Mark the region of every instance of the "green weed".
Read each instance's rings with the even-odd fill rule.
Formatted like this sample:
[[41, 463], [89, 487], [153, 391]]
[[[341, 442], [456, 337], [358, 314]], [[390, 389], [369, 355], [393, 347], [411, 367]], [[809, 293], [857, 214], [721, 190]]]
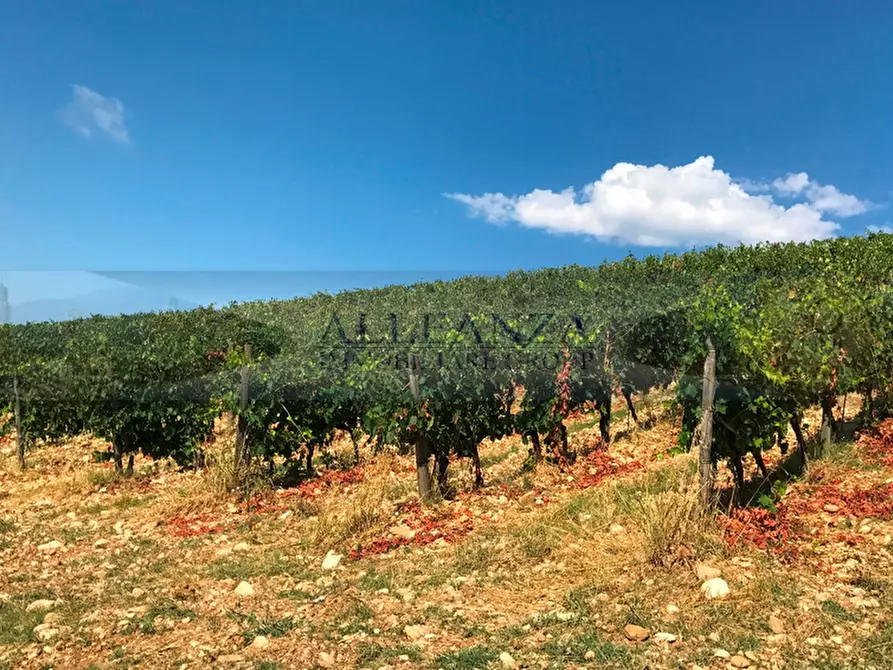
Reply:
[[488, 647], [482, 646], [477, 646], [438, 655], [436, 659], [436, 665], [443, 670], [481, 670], [486, 669], [487, 665], [498, 658], [498, 653]]

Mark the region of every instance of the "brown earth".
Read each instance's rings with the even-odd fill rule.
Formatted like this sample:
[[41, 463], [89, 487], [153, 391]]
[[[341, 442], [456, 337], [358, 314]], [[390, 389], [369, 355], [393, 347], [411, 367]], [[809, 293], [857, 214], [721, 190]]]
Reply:
[[[893, 423], [838, 446], [799, 480], [786, 481], [777, 452], [766, 455], [777, 483], [774, 498], [754, 483], [751, 498], [765, 505], [713, 516], [698, 509], [693, 455], [668, 455], [678, 433], [660, 399], [648, 398], [651, 427], [633, 427], [623, 415], [614, 419], [617, 438], [606, 453], [598, 451], [598, 422], [584, 415], [569, 427], [570, 442], [582, 455], [566, 472], [545, 463], [533, 474], [522, 469], [527, 449], [516, 437], [483, 445], [486, 487], [474, 492], [471, 464], [456, 462], [451, 475], [457, 498], [423, 508], [414, 500], [414, 466], [407, 457], [362, 452], [363, 464], [354, 468], [349, 440], [336, 444], [334, 465], [296, 487], [256, 493], [248, 501], [221, 492], [219, 475], [177, 471], [171, 464], [138, 459], [135, 477], [121, 480], [90, 456], [106, 446], [87, 437], [30, 451], [28, 470], [17, 473], [9, 437], [0, 447], [0, 668], [362, 668], [728, 668], [893, 668], [893, 544]], [[699, 586], [717, 570], [730, 589], [725, 599], [708, 600]], [[217, 445], [223, 454], [232, 435], [222, 431]], [[323, 569], [326, 554], [338, 567]], [[848, 416], [858, 408], [850, 397]]]

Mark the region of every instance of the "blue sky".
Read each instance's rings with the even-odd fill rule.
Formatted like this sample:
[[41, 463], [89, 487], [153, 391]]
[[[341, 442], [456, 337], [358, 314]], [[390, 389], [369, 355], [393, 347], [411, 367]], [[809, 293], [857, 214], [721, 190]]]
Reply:
[[[893, 3], [875, 0], [850, 5], [830, 0], [797, 0], [781, 3], [631, 1], [623, 3], [501, 1], [390, 2], [67, 2], [0, 0], [0, 269], [11, 270], [140, 271], [145, 279], [150, 271], [496, 271], [598, 261], [722, 241], [824, 237], [890, 225], [893, 76]], [[209, 298], [219, 302], [274, 294], [272, 287], [240, 291], [237, 272]]]

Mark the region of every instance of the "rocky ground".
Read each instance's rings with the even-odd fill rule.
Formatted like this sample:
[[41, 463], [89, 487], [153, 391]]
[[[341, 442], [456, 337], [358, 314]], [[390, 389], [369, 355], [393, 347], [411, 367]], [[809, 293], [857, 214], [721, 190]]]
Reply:
[[259, 492], [248, 501], [222, 494], [217, 475], [178, 471], [168, 464], [138, 460], [135, 477], [118, 480], [107, 466], [93, 462], [92, 452], [105, 446], [87, 438], [31, 450], [28, 470], [17, 473], [8, 437], [2, 448], [0, 476], [0, 668], [374, 668], [749, 668], [893, 668], [893, 544], [893, 426], [887, 425], [837, 446], [805, 476], [790, 481], [777, 453], [767, 455], [773, 480], [745, 493], [760, 506], [709, 517], [697, 506], [693, 456], [670, 454], [677, 430], [654, 399], [637, 429], [620, 413], [613, 426], [618, 435], [607, 454], [598, 450], [597, 426], [591, 417], [579, 417], [569, 429], [571, 443], [583, 456], [567, 471], [546, 463], [534, 474], [521, 468], [528, 451], [518, 438], [484, 445], [485, 488], [474, 492], [468, 463], [454, 465], [455, 498], [423, 509], [414, 500], [414, 468], [409, 458], [363, 453], [363, 465], [351, 468], [349, 443], [311, 480], [294, 487]]

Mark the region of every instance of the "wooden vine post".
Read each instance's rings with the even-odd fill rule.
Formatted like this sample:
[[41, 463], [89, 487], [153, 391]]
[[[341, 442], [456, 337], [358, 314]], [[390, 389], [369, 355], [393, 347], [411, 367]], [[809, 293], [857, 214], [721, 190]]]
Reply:
[[237, 471], [247, 464], [248, 460], [247, 439], [247, 420], [245, 416], [249, 402], [249, 388], [250, 364], [252, 356], [252, 345], [246, 343], [245, 348], [245, 364], [241, 367], [240, 374], [239, 416], [238, 418], [234, 460], [234, 464]]
[[820, 440], [818, 444], [815, 456], [820, 458], [827, 456], [830, 451], [832, 445], [832, 441], [835, 437], [836, 429], [833, 413], [833, 407], [834, 399], [832, 394], [829, 392], [823, 395], [821, 400], [822, 414], [822, 419], [820, 433]]
[[819, 458], [825, 457], [830, 451], [832, 444], [832, 426], [826, 415], [823, 415], [820, 433], [820, 440], [815, 454], [814, 455]]
[[[430, 451], [428, 442], [422, 435], [417, 435], [414, 440], [419, 496], [422, 502], [429, 502], [431, 495], [431, 474], [429, 469]], [[421, 409], [422, 405], [421, 400], [419, 380], [419, 363], [415, 354], [410, 354], [408, 364], [409, 386], [417, 407]]]
[[15, 418], [16, 436], [17, 458], [20, 469], [24, 470], [26, 465], [25, 460], [25, 437], [23, 433], [21, 419], [22, 412], [21, 407], [21, 403], [18, 385], [16, 376], [13, 381], [14, 383], [14, 391], [15, 403], [14, 408]]
[[703, 507], [711, 507], [714, 503], [714, 487], [715, 473], [712, 455], [714, 406], [716, 385], [716, 351], [712, 339], [708, 337], [707, 342], [708, 353], [705, 359], [702, 388], [702, 414], [700, 430], [699, 463], [700, 502]]

